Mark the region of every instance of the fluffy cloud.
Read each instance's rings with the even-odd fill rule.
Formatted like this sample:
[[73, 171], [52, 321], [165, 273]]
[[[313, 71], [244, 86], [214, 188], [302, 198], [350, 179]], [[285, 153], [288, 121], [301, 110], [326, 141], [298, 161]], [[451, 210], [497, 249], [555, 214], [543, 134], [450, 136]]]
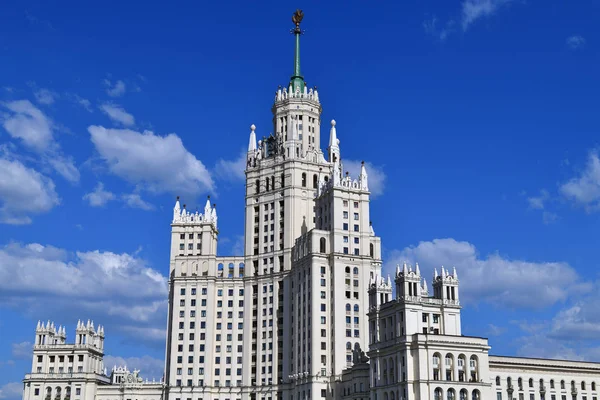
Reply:
[[176, 194], [185, 194], [196, 195], [202, 192], [212, 191], [215, 187], [209, 172], [200, 160], [196, 159], [184, 146], [180, 138], [174, 134], [160, 136], [146, 130], [142, 133], [127, 129], [109, 129], [99, 126], [90, 126], [88, 129], [93, 143], [100, 156], [106, 163], [112, 173], [133, 184], [155, 193], [168, 192]]
[[19, 100], [3, 104], [12, 114], [7, 117], [3, 122], [3, 126], [8, 133], [13, 137], [22, 140], [25, 146], [39, 153], [43, 153], [47, 150], [54, 144], [53, 139], [52, 123], [40, 110], [27, 100]]
[[106, 79], [104, 80], [104, 84], [106, 87], [106, 92], [109, 96], [114, 97], [118, 97], [122, 96], [125, 92], [126, 91], [126, 87], [125, 83], [121, 80], [117, 81], [113, 84], [110, 80]]
[[75, 166], [72, 158], [63, 155], [58, 144], [55, 140], [54, 135], [54, 123], [43, 112], [27, 100], [20, 100], [2, 104], [9, 110], [9, 114], [3, 119], [2, 123], [4, 128], [12, 137], [20, 140], [26, 148], [42, 156], [41, 162], [51, 166], [55, 171], [69, 181], [74, 183], [79, 181], [80, 177], [79, 171]]
[[14, 343], [11, 345], [12, 355], [15, 359], [31, 359], [33, 346], [32, 342], [23, 342], [19, 343]]
[[[382, 167], [376, 166], [369, 162], [365, 162], [365, 165], [368, 178], [368, 184], [371, 195], [374, 198], [383, 194], [385, 185], [386, 176]], [[361, 167], [361, 161], [349, 160], [343, 160], [343, 168], [348, 171], [352, 177], [357, 177], [360, 175]]]
[[576, 50], [584, 47], [586, 42], [585, 38], [581, 36], [577, 35], [573, 35], [573, 36], [568, 37], [566, 41], [567, 45], [573, 50]]
[[115, 122], [124, 126], [131, 126], [135, 124], [135, 120], [134, 116], [128, 113], [120, 106], [113, 104], [109, 103], [105, 103], [100, 106], [100, 108], [109, 118]]
[[55, 190], [55, 186], [53, 181], [34, 170], [25, 166], [19, 161], [13, 161], [5, 159], [0, 159], [0, 222], [12, 224], [26, 224], [31, 223], [31, 215], [47, 212], [61, 202]]
[[423, 27], [426, 33], [433, 36], [441, 41], [445, 41], [449, 34], [454, 33], [455, 29], [456, 22], [454, 20], [450, 20], [444, 24], [439, 28], [438, 20], [435, 16], [423, 22]]
[[163, 377], [164, 365], [164, 360], [154, 358], [147, 355], [140, 357], [129, 357], [125, 358], [111, 355], [106, 355], [104, 358], [104, 364], [109, 370], [114, 366], [126, 366], [131, 372], [135, 369], [140, 370], [140, 376], [145, 379], [151, 380], [154, 379], [158, 381]]
[[220, 179], [225, 180], [236, 182], [241, 182], [245, 181], [245, 173], [247, 157], [247, 152], [242, 151], [239, 156], [239, 157], [234, 160], [228, 160], [220, 159], [215, 166], [214, 169], [215, 176]]
[[101, 207], [105, 205], [110, 201], [114, 200], [117, 197], [111, 192], [104, 190], [104, 184], [99, 181], [94, 190], [94, 191], [87, 193], [83, 196], [83, 200], [88, 201], [89, 205], [93, 207]]
[[576, 204], [584, 207], [588, 212], [595, 211], [600, 209], [600, 160], [598, 152], [595, 150], [590, 152], [586, 168], [577, 176], [560, 186], [560, 190], [561, 194]]
[[137, 208], [148, 211], [155, 209], [153, 205], [143, 200], [139, 194], [123, 194], [121, 197], [124, 202], [128, 207], [133, 208]]
[[[54, 318], [57, 324], [74, 323], [73, 318], [92, 318], [106, 326], [108, 330], [129, 334], [128, 330], [132, 327], [141, 331], [145, 329], [154, 330], [163, 328], [167, 302], [167, 279], [161, 273], [147, 266], [144, 260], [127, 253], [118, 254], [107, 251], [91, 251], [71, 253], [59, 248], [32, 243], [28, 244], [10, 243], [0, 249], [0, 306], [16, 308], [23, 311], [33, 318], [41, 319]], [[138, 337], [153, 341], [157, 338], [140, 335]]]
[[514, 0], [465, 0], [462, 4], [462, 12], [461, 21], [463, 30], [467, 30], [469, 26], [480, 18], [492, 16], [499, 8], [512, 2]]
[[42, 88], [35, 91], [34, 95], [38, 103], [46, 105], [50, 105], [54, 103], [55, 101], [59, 96], [57, 93], [47, 89]]
[[19, 382], [10, 382], [0, 387], [0, 400], [18, 400], [22, 399], [23, 395], [23, 383]]
[[422, 274], [444, 265], [448, 267], [456, 267], [461, 283], [461, 296], [466, 304], [475, 304], [481, 301], [500, 306], [537, 309], [549, 306], [559, 302], [563, 302], [572, 295], [586, 292], [591, 289], [590, 285], [582, 283], [574, 269], [565, 262], [532, 262], [508, 259], [494, 253], [484, 257], [479, 256], [474, 245], [468, 242], [461, 242], [451, 239], [436, 239], [397, 251], [391, 252], [390, 263], [387, 267], [388, 271], [393, 272], [396, 265], [406, 261], [420, 263]]
[[537, 209], [541, 210], [545, 208], [545, 203], [549, 198], [550, 197], [548, 191], [544, 189], [543, 188], [540, 192], [539, 196], [535, 196], [527, 198], [528, 204], [529, 202], [529, 207], [533, 209]]

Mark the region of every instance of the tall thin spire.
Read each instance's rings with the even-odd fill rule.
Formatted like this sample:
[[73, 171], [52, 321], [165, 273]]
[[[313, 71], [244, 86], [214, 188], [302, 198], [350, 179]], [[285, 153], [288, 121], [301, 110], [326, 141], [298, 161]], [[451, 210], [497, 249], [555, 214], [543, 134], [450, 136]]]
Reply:
[[295, 45], [294, 68], [294, 73], [291, 79], [290, 84], [292, 87], [293, 93], [300, 89], [300, 93], [304, 91], [305, 83], [303, 77], [301, 73], [300, 62], [300, 36], [303, 32], [300, 28], [300, 24], [302, 20], [304, 15], [301, 9], [297, 9], [293, 15], [292, 20], [296, 27], [290, 31], [295, 35]]

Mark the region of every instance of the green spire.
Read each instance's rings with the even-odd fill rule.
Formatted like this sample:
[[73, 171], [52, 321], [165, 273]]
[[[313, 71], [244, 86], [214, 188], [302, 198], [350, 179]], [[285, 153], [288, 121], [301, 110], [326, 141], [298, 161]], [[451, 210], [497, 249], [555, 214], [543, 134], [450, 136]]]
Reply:
[[296, 26], [291, 32], [295, 35], [295, 45], [294, 68], [294, 74], [291, 78], [290, 83], [294, 92], [299, 88], [303, 93], [305, 84], [303, 77], [301, 73], [300, 62], [300, 37], [303, 33], [300, 28], [300, 24], [303, 18], [303, 11], [298, 9], [292, 16], [292, 20]]

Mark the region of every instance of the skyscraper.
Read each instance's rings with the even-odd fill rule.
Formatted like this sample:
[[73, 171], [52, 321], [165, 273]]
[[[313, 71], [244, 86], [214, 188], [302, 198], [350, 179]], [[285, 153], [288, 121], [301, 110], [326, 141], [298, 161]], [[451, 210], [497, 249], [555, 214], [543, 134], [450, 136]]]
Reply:
[[314, 396], [331, 397], [333, 389], [332, 383], [351, 362], [353, 348], [367, 348], [367, 283], [381, 274], [380, 241], [374, 234], [370, 224], [368, 178], [364, 163], [356, 180], [344, 173], [336, 122], [332, 120], [327, 154], [321, 148], [321, 104], [317, 89], [307, 87], [300, 69], [300, 46], [302, 13], [299, 9], [293, 16], [295, 45], [293, 74], [287, 86], [277, 88], [273, 106], [273, 134], [258, 140], [255, 125], [251, 126], [247, 156], [245, 210], [244, 254], [237, 257], [217, 257], [217, 209], [207, 201], [203, 214], [189, 212], [176, 201], [172, 227], [170, 278], [170, 297], [166, 365], [166, 382], [170, 399], [196, 398], [206, 392], [214, 394], [231, 393], [231, 398], [268, 400], [276, 398], [298, 400]]

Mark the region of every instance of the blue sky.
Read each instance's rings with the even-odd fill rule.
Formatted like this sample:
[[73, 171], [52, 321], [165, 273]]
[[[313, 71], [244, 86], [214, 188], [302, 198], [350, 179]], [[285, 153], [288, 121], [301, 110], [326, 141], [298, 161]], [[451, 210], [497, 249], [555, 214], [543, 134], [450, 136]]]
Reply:
[[318, 86], [323, 107], [322, 142], [327, 144], [330, 119], [335, 118], [345, 164], [353, 168], [366, 159], [373, 193], [371, 214], [376, 233], [382, 237], [387, 272], [404, 260], [418, 262], [429, 281], [434, 267], [456, 266], [461, 282], [464, 334], [489, 337], [493, 354], [600, 360], [599, 248], [600, 170], [598, 139], [600, 4], [597, 0], [570, 2], [555, 0], [422, 0], [373, 5], [362, 2], [181, 3], [176, 6], [155, 2], [15, 2], [4, 5], [0, 20], [0, 292], [0, 399], [19, 399], [22, 378], [29, 369], [36, 320], [49, 318], [66, 327], [71, 340], [78, 318], [105, 324], [107, 364], [123, 362], [142, 369], [142, 375], [160, 377], [163, 359], [170, 220], [176, 194], [192, 208], [203, 205], [209, 193], [219, 206], [220, 254], [239, 253], [244, 204], [243, 155], [252, 123], [260, 136], [270, 133], [272, 99], [277, 86], [287, 84], [294, 65], [290, 15], [299, 6], [305, 11], [301, 67], [308, 84]]

